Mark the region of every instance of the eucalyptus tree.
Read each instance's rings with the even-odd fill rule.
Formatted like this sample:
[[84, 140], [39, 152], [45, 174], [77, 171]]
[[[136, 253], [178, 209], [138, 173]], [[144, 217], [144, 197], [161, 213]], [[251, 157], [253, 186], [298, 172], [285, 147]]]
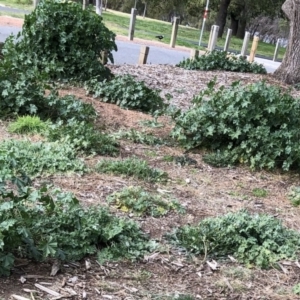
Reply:
[[291, 84], [300, 84], [300, 0], [286, 0], [282, 6], [282, 10], [288, 19], [290, 24], [290, 32], [288, 44], [285, 55], [281, 64], [279, 68], [275, 71], [274, 76], [278, 79], [286, 83]]

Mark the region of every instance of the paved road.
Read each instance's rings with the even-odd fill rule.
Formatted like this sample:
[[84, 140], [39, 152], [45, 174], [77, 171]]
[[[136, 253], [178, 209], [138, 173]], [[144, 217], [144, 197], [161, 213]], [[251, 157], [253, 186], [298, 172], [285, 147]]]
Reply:
[[5, 12], [6, 11], [12, 13], [17, 13], [24, 14], [22, 13], [27, 14], [31, 12], [27, 10], [25, 10], [19, 9], [7, 7], [2, 5], [0, 5], [0, 10]]

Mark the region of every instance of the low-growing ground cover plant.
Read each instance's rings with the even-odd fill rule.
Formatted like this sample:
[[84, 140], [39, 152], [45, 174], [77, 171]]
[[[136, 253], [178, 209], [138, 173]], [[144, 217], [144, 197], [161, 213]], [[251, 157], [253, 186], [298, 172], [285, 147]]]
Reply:
[[170, 197], [164, 197], [150, 193], [146, 191], [141, 187], [137, 186], [137, 187], [130, 186], [112, 194], [107, 197], [107, 201], [111, 204], [115, 205], [119, 209], [124, 212], [132, 212], [140, 216], [144, 216], [149, 215], [154, 217], [158, 217], [163, 216], [167, 214], [171, 211], [185, 212], [183, 208], [178, 202], [174, 200], [168, 199]]
[[187, 58], [180, 62], [177, 66], [190, 70], [201, 70], [205, 71], [214, 70], [220, 70], [236, 72], [248, 72], [253, 73], [266, 74], [267, 72], [263, 65], [255, 62], [251, 63], [247, 61], [247, 59], [241, 56], [240, 57], [232, 55], [230, 55], [225, 51], [214, 50], [203, 55], [196, 57], [193, 59]]
[[292, 205], [297, 206], [299, 206], [300, 204], [300, 187], [298, 186], [294, 186], [292, 187], [291, 187], [288, 193], [288, 195], [287, 195], [289, 200], [291, 201]]
[[42, 261], [50, 257], [65, 261], [78, 260], [89, 254], [94, 254], [98, 252], [102, 263], [108, 259], [136, 259], [155, 249], [156, 243], [149, 240], [136, 223], [131, 220], [118, 218], [112, 215], [103, 207], [92, 207], [84, 208], [72, 194], [49, 188], [45, 186], [37, 190], [22, 184], [22, 180], [13, 177], [12, 182], [20, 187], [18, 192], [9, 188], [6, 181], [0, 181], [0, 275], [8, 275], [13, 266], [15, 257], [25, 257], [37, 261]]
[[101, 98], [101, 101], [116, 104], [122, 108], [137, 110], [147, 113], [157, 114], [161, 114], [166, 107], [162, 99], [159, 95], [159, 91], [147, 87], [143, 81], [138, 81], [131, 75], [124, 75], [118, 76], [109, 81], [104, 80], [102, 83], [97, 80], [91, 80], [85, 83], [85, 87], [88, 93], [93, 94], [93, 96], [97, 98]]
[[0, 153], [1, 173], [4, 169], [9, 170], [9, 173], [16, 174], [22, 172], [29, 175], [35, 176], [43, 174], [52, 174], [58, 172], [66, 172], [70, 171], [82, 173], [86, 171], [87, 169], [84, 163], [77, 158], [77, 154], [74, 148], [70, 144], [55, 142], [33, 142], [21, 140], [5, 140], [0, 143]]
[[279, 260], [288, 258], [295, 259], [300, 250], [300, 236], [298, 232], [285, 228], [279, 220], [269, 215], [252, 215], [246, 211], [231, 213], [218, 217], [205, 219], [196, 226], [187, 225], [179, 228], [170, 237], [176, 245], [186, 248], [190, 253], [197, 254], [203, 254], [212, 257], [226, 257], [231, 254], [240, 262], [249, 265], [253, 264], [263, 268], [267, 268], [275, 264]]
[[71, 144], [77, 151], [81, 151], [87, 154], [96, 154], [114, 156], [118, 155], [119, 151], [119, 144], [110, 136], [99, 131], [90, 123], [83, 121], [80, 122], [75, 119], [71, 119], [65, 123], [61, 121], [49, 127], [47, 137], [49, 141], [59, 141], [63, 143]]
[[120, 131], [113, 134], [111, 135], [115, 138], [120, 139], [125, 139], [133, 141], [135, 143], [144, 144], [153, 146], [154, 145], [162, 145], [166, 143], [166, 141], [161, 139], [162, 138], [157, 137], [150, 133], [146, 133], [138, 131], [134, 129], [130, 129], [129, 131]]
[[122, 160], [115, 160], [117, 161], [103, 159], [99, 161], [95, 168], [97, 172], [106, 173], [110, 173], [120, 175], [132, 176], [138, 179], [151, 182], [165, 182], [168, 178], [168, 174], [158, 169], [152, 168], [148, 165], [147, 161], [133, 157]]
[[239, 163], [248, 164], [252, 168], [266, 168], [271, 169], [277, 167], [287, 170], [300, 167], [300, 148], [299, 131], [300, 121], [299, 117], [300, 111], [300, 102], [292, 97], [288, 92], [283, 92], [277, 87], [262, 82], [246, 85], [236, 82], [227, 88], [214, 89], [214, 82], [211, 82], [206, 90], [202, 92], [192, 100], [193, 105], [187, 112], [179, 110], [172, 115], [176, 125], [171, 135], [188, 149], [202, 147], [210, 151], [204, 158], [207, 162], [219, 166], [225, 166]]

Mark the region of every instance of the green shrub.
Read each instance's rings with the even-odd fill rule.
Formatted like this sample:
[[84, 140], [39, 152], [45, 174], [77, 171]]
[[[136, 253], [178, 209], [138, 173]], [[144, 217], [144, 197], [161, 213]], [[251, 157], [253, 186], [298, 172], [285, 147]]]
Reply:
[[82, 4], [67, 1], [63, 2], [56, 0], [42, 0], [34, 11], [25, 16], [24, 24], [16, 45], [16, 50], [24, 56], [19, 56], [21, 63], [25, 60], [36, 66], [38, 70], [43, 70], [54, 80], [60, 79], [87, 80], [96, 75], [100, 81], [111, 76], [109, 69], [102, 65], [99, 59], [101, 51], [106, 51], [109, 59], [113, 62], [112, 50], [118, 50], [115, 41], [115, 34], [107, 29], [103, 23], [101, 17], [94, 13], [92, 9], [82, 10]]
[[143, 81], [136, 81], [134, 77], [130, 75], [123, 75], [121, 76], [117, 76], [109, 81], [98, 82], [98, 80], [91, 80], [85, 84], [86, 90], [97, 98], [100, 97], [101, 101], [116, 104], [122, 108], [125, 108], [133, 110], [138, 110], [144, 112], [153, 114], [164, 110], [166, 106], [164, 105], [163, 100], [159, 95], [159, 91], [147, 87]]
[[71, 144], [77, 151], [82, 151], [87, 154], [95, 154], [115, 156], [119, 154], [119, 144], [111, 137], [96, 130], [92, 124], [83, 121], [81, 122], [71, 119], [66, 123], [60, 122], [50, 127], [49, 131], [47, 135], [49, 141], [59, 141], [63, 143]]
[[49, 143], [39, 142], [31, 143], [30, 141], [14, 140], [8, 140], [0, 143], [0, 162], [2, 170], [4, 169], [8, 170], [12, 174], [23, 172], [27, 174], [36, 176], [45, 173], [68, 172], [66, 171], [84, 172], [86, 168], [83, 162], [76, 158], [76, 152], [72, 146], [68, 144], [56, 143]]
[[293, 206], [299, 206], [300, 204], [300, 187], [298, 186], [293, 186], [288, 193], [288, 198], [291, 202]]
[[287, 93], [283, 93], [279, 88], [260, 82], [244, 86], [235, 81], [229, 88], [222, 87], [215, 91], [213, 82], [209, 84], [207, 89], [193, 99], [193, 106], [188, 110], [183, 112], [179, 110], [172, 115], [176, 125], [172, 134], [183, 146], [189, 149], [197, 147], [203, 147], [216, 153], [204, 157], [210, 162], [215, 162], [219, 165], [242, 163], [248, 164], [253, 168], [269, 168], [280, 167], [285, 170], [300, 167], [300, 148], [299, 131], [300, 121], [299, 117], [300, 111], [300, 103]]
[[24, 134], [28, 134], [45, 133], [49, 126], [49, 123], [47, 123], [43, 121], [37, 116], [21, 116], [23, 117], [18, 117], [15, 121], [9, 124], [8, 129], [9, 131], [13, 133]]
[[242, 263], [249, 264], [254, 264], [260, 267], [265, 268], [269, 267], [279, 260], [288, 258], [294, 259], [299, 252], [300, 242], [300, 235], [295, 231], [285, 228], [279, 220], [267, 215], [252, 215], [244, 210], [239, 212], [232, 213], [219, 217], [205, 219], [196, 226], [184, 226], [176, 230], [174, 234], [170, 236], [176, 244], [195, 254], [207, 254], [211, 257], [215, 257], [232, 255]]
[[127, 187], [118, 192], [115, 192], [107, 197], [107, 201], [117, 206], [121, 210], [125, 212], [133, 212], [140, 216], [150, 215], [154, 217], [158, 217], [163, 216], [167, 214], [172, 210], [181, 212], [185, 212], [183, 208], [177, 201], [170, 201], [164, 197], [164, 199], [160, 196], [149, 193], [140, 187]]
[[110, 173], [118, 175], [122, 175], [131, 176], [138, 178], [138, 179], [151, 182], [166, 181], [168, 177], [167, 173], [160, 170], [151, 168], [146, 161], [135, 158], [129, 158], [124, 160], [119, 161], [103, 160], [99, 161], [96, 167], [96, 171], [103, 173]]
[[247, 59], [241, 56], [240, 57], [229, 55], [224, 51], [215, 50], [211, 52], [208, 52], [204, 55], [199, 56], [192, 59], [188, 58], [179, 63], [177, 66], [190, 70], [201, 70], [205, 71], [214, 70], [220, 70], [236, 72], [248, 72], [253, 73], [266, 74], [267, 72], [263, 65], [255, 63], [256, 62], [251, 63], [247, 61]]
[[131, 259], [136, 259], [153, 250], [157, 246], [154, 242], [147, 239], [137, 224], [130, 220], [114, 217], [101, 207], [93, 207], [83, 208], [72, 194], [50, 189], [46, 187], [36, 190], [26, 186], [22, 186], [18, 180], [20, 189], [18, 193], [9, 190], [3, 181], [0, 186], [0, 275], [8, 275], [14, 263], [14, 258], [20, 256], [38, 261], [42, 261], [49, 257], [53, 257], [62, 260], [78, 260], [87, 255], [94, 254], [101, 248], [99, 256], [104, 260], [122, 258]]
[[13, 116], [34, 115], [39, 117], [44, 120], [50, 119], [55, 122], [58, 119], [66, 120], [74, 117], [80, 121], [89, 121], [95, 119], [96, 113], [91, 104], [84, 103], [73, 96], [68, 95], [63, 97], [59, 97], [58, 92], [53, 90], [45, 97], [45, 88], [51, 88], [42, 82], [49, 78], [42, 73], [38, 71], [36, 67], [28, 65], [30, 63], [20, 63], [16, 57], [22, 57], [23, 53], [18, 53], [11, 38], [6, 40], [4, 49], [5, 59], [0, 60], [0, 116], [4, 117]]

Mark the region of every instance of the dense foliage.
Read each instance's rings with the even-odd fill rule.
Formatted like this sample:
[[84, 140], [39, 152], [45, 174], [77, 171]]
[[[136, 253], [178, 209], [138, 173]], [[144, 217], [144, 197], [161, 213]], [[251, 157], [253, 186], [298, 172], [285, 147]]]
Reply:
[[87, 154], [95, 154], [115, 156], [119, 153], [119, 144], [111, 137], [106, 134], [102, 133], [93, 126], [93, 124], [82, 121], [80, 122], [75, 119], [70, 119], [66, 122], [59, 122], [51, 126], [50, 127], [48, 132], [47, 137], [50, 141], [58, 141], [72, 145], [76, 151], [81, 151]]
[[256, 62], [251, 63], [247, 61], [247, 59], [241, 56], [239, 57], [232, 55], [230, 55], [225, 51], [214, 50], [214, 51], [206, 53], [205, 55], [201, 55], [192, 59], [188, 58], [183, 60], [176, 66], [191, 70], [201, 70], [205, 71], [212, 70], [220, 70], [236, 72], [246, 72], [255, 73], [266, 74], [267, 72], [263, 65], [255, 63]]
[[248, 164], [253, 168], [269, 168], [280, 167], [285, 170], [300, 167], [300, 148], [299, 131], [300, 121], [299, 117], [300, 111], [300, 102], [296, 100], [287, 92], [282, 92], [278, 87], [267, 85], [264, 81], [244, 86], [235, 81], [229, 88], [214, 89], [214, 83], [210, 83], [207, 89], [203, 91], [193, 99], [193, 106], [188, 110], [183, 112], [179, 110], [172, 115], [176, 123], [172, 135], [187, 148], [203, 147], [214, 152], [206, 156], [207, 161], [218, 166], [240, 163]]
[[[28, 64], [26, 59], [22, 65], [19, 60], [20, 57], [24, 57], [25, 54], [19, 53], [15, 47], [12, 38], [6, 40], [5, 46], [3, 51], [4, 55], [4, 59], [0, 61], [0, 113], [2, 117], [28, 115], [34, 115], [38, 116], [42, 119], [50, 119], [55, 122], [59, 119], [64, 120], [74, 117], [80, 121], [92, 121], [96, 117], [96, 113], [93, 107], [89, 104], [84, 103], [73, 96], [67, 95], [63, 97], [59, 97], [58, 93], [42, 82], [49, 79], [47, 74], [38, 71], [36, 67]], [[45, 88], [51, 89], [45, 96]]]
[[300, 245], [300, 235], [295, 231], [285, 228], [279, 220], [267, 215], [252, 215], [244, 210], [236, 213], [230, 213], [226, 215], [218, 217], [205, 219], [196, 226], [191, 226], [187, 225], [178, 229], [171, 237], [176, 244], [187, 249], [190, 252], [196, 254], [205, 254], [211, 257], [225, 256], [232, 255], [242, 263], [248, 264], [254, 264], [260, 267], [265, 268], [269, 267], [279, 260], [287, 258], [295, 258], [299, 251]]
[[136, 223], [130, 220], [114, 217], [101, 207], [95, 207], [83, 208], [72, 194], [50, 189], [45, 186], [38, 190], [25, 186], [20, 179], [13, 178], [13, 182], [19, 186], [19, 193], [9, 189], [5, 182], [0, 182], [0, 275], [8, 275], [13, 265], [15, 256], [21, 256], [40, 261], [45, 260], [48, 256], [62, 260], [69, 260], [80, 259], [89, 254], [93, 254], [100, 250], [99, 256], [103, 262], [108, 259], [116, 259], [120, 258], [135, 259], [140, 257], [148, 251], [152, 251], [156, 244], [148, 240]]
[[16, 174], [23, 172], [29, 175], [36, 176], [42, 174], [73, 171], [80, 172], [86, 171], [86, 167], [82, 161], [77, 158], [75, 149], [70, 144], [55, 142], [50, 143], [42, 142], [33, 142], [21, 140], [8, 140], [0, 142], [0, 163], [1, 167], [0, 171], [0, 175], [11, 174]]
[[99, 59], [101, 51], [106, 51], [109, 59], [113, 62], [112, 50], [118, 50], [114, 40], [116, 35], [107, 29], [103, 23], [102, 18], [91, 10], [83, 10], [81, 5], [73, 2], [65, 1], [67, 2], [47, 0], [42, 0], [33, 12], [25, 16], [23, 28], [20, 35], [21, 39], [16, 44], [16, 50], [24, 56], [19, 59], [26, 59], [36, 66], [38, 70], [46, 71], [52, 79], [65, 79], [86, 80], [96, 75], [100, 80], [111, 77], [109, 69], [103, 66]]
[[158, 113], [162, 111], [165, 107], [163, 100], [159, 95], [159, 91], [147, 87], [143, 81], [136, 81], [134, 77], [130, 75], [124, 75], [122, 76], [117, 76], [108, 82], [107, 81], [99, 82], [96, 80], [92, 80], [86, 83], [86, 88], [88, 92], [94, 95], [94, 97], [100, 97], [101, 101], [116, 104], [122, 108], [137, 110], [148, 113]]

